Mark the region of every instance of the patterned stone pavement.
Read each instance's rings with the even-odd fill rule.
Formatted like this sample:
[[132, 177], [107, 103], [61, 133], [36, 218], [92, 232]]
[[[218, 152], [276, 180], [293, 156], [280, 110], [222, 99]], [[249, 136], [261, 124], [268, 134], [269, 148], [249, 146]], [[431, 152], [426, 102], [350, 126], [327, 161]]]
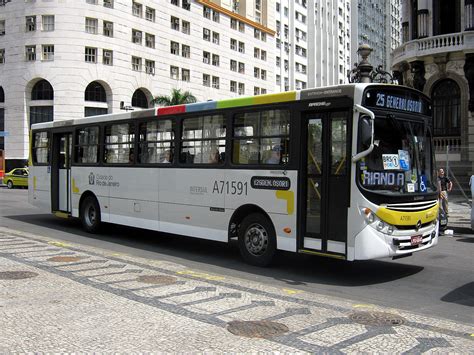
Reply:
[[371, 305], [354, 304], [349, 301], [290, 289], [282, 289], [235, 278], [231, 278], [188, 269], [179, 264], [114, 254], [95, 248], [66, 244], [40, 236], [2, 228], [0, 235], [0, 353], [25, 352], [256, 352], [326, 353], [382, 352], [416, 354], [423, 353], [474, 353], [474, 326], [465, 325]]

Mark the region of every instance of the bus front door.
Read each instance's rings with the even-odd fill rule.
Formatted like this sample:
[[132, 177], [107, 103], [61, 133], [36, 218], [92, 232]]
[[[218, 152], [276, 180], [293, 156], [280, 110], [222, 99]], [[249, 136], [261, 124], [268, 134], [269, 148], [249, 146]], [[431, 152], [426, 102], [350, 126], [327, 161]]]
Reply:
[[71, 211], [71, 164], [72, 142], [72, 133], [58, 133], [53, 136], [52, 178], [52, 183], [52, 207], [53, 211], [58, 211], [70, 213]]
[[348, 110], [339, 112], [311, 113], [306, 115], [306, 126], [307, 148], [305, 159], [303, 182], [306, 191], [302, 191], [307, 200], [302, 213], [303, 220], [301, 238], [298, 248], [317, 254], [322, 254], [342, 259], [346, 257], [347, 227], [347, 211], [350, 199], [349, 193], [348, 166]]

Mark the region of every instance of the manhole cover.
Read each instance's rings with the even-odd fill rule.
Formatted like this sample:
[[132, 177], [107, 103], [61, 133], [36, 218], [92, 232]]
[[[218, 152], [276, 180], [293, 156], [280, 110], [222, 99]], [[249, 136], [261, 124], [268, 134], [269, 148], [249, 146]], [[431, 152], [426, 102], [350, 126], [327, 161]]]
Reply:
[[48, 259], [47, 260], [51, 262], [74, 262], [83, 259], [83, 257], [75, 256], [56, 256]]
[[38, 276], [38, 274], [34, 272], [24, 271], [8, 271], [4, 272], [0, 272], [0, 280], [14, 280], [25, 279], [34, 277]]
[[355, 312], [349, 316], [351, 320], [357, 323], [365, 325], [374, 326], [398, 326], [404, 324], [405, 319], [395, 314], [388, 313], [382, 312]]
[[137, 281], [148, 284], [157, 284], [166, 285], [173, 284], [177, 282], [177, 279], [173, 277], [169, 276], [157, 275], [142, 275], [137, 278]]
[[268, 321], [232, 321], [228, 323], [227, 328], [228, 331], [235, 335], [253, 338], [268, 338], [276, 336], [280, 336], [289, 331], [289, 328], [285, 325], [281, 323], [274, 322]]

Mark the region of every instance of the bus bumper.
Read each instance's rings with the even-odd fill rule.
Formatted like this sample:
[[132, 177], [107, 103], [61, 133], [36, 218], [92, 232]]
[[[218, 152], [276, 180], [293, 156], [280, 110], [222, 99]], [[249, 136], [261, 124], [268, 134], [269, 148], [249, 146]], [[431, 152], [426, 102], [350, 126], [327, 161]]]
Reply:
[[[366, 226], [355, 238], [355, 260], [364, 260], [391, 257], [398, 257], [427, 249], [438, 243], [438, 221], [435, 226], [431, 224], [417, 231], [413, 230], [396, 231], [391, 235], [380, 232], [370, 226]], [[417, 237], [421, 236], [421, 240]]]

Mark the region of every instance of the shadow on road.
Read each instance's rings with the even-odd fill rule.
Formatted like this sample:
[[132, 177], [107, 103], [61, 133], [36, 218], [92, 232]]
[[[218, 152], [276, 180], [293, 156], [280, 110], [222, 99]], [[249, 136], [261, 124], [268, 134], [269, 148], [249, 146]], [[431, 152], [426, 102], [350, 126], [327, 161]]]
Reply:
[[[80, 221], [76, 219], [61, 219], [48, 214], [4, 216], [5, 218], [51, 229], [51, 234], [47, 235], [42, 230], [39, 234], [49, 237], [62, 239], [66, 237], [60, 233], [66, 233], [70, 234], [67, 240], [80, 244], [80, 237], [89, 240], [103, 241], [157, 254], [156, 259], [166, 259], [186, 265], [186, 261], [196, 262], [246, 273], [268, 277], [285, 283], [289, 286], [302, 286], [315, 283], [329, 285], [354, 287], [384, 283], [414, 275], [422, 271], [424, 267], [388, 261], [377, 260], [349, 262], [314, 256], [284, 252], [279, 253], [273, 265], [268, 268], [260, 268], [245, 264], [240, 257], [236, 243], [228, 244], [141, 229], [109, 224], [104, 225], [100, 234], [90, 234], [82, 231]], [[171, 258], [179, 258], [184, 260], [171, 260]], [[4, 227], [9, 227], [7, 222]]]
[[464, 285], [452, 291], [440, 299], [445, 302], [454, 303], [470, 307], [474, 307], [474, 281]]

